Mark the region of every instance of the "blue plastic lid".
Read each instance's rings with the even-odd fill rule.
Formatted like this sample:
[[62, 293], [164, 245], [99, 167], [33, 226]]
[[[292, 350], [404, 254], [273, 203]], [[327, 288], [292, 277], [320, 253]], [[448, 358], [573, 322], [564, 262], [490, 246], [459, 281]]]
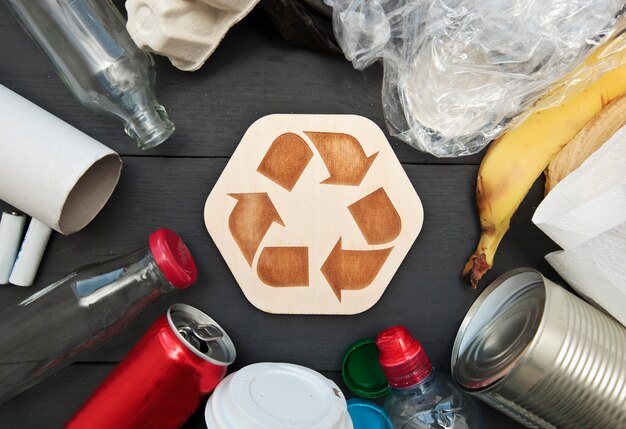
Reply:
[[347, 402], [347, 407], [355, 429], [393, 429], [391, 422], [382, 408], [374, 402], [362, 399], [349, 399]]

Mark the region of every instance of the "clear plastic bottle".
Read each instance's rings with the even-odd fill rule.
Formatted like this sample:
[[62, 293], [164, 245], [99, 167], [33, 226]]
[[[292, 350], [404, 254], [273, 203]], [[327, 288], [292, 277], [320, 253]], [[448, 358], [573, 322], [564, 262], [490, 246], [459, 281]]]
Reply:
[[433, 371], [432, 365], [420, 343], [414, 339], [405, 327], [397, 326], [383, 331], [378, 335], [376, 343], [379, 349], [379, 357], [382, 368], [392, 389], [385, 401], [384, 407], [395, 429], [459, 429], [482, 428], [482, 418], [478, 402], [473, 398], [462, 393], [453, 383], [450, 377]]
[[68, 88], [82, 104], [95, 110], [112, 114], [125, 123], [125, 131], [143, 150], [155, 147], [166, 140], [174, 132], [174, 126], [163, 107], [157, 101], [154, 94], [155, 69], [151, 56], [137, 47], [125, 28], [125, 21], [115, 6], [108, 0], [5, 0], [23, 27], [48, 56], [57, 72]]
[[148, 246], [126, 255], [106, 262], [84, 267], [36, 293], [17, 305], [9, 308], [0, 314], [0, 403], [4, 402], [78, 359], [83, 354], [91, 350], [122, 330], [130, 321], [152, 302], [162, 295], [173, 290], [186, 288], [194, 283], [197, 277], [196, 265], [188, 249], [178, 235], [167, 229], [159, 229], [150, 235]]

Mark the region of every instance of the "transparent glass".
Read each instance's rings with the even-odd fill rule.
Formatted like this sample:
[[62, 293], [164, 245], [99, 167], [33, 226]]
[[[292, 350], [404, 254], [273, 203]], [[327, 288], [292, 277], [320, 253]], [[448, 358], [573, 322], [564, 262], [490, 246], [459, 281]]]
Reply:
[[147, 246], [130, 254], [102, 263], [84, 267], [36, 293], [17, 305], [9, 308], [0, 314], [0, 403], [4, 402], [55, 372], [65, 367], [112, 336], [118, 333], [151, 302], [174, 288], [157, 266]]
[[400, 389], [396, 388], [392, 389], [385, 401], [384, 407], [395, 429], [458, 429], [483, 428], [483, 424], [479, 405], [476, 399], [466, 395], [457, 389], [450, 377], [440, 373], [431, 373], [427, 378], [417, 385], [409, 388]]
[[23, 27], [47, 55], [67, 87], [82, 104], [94, 110], [112, 114], [124, 122], [126, 132], [143, 150], [155, 147], [166, 140], [174, 132], [174, 126], [163, 107], [157, 102], [154, 92], [155, 73], [151, 56], [136, 46], [126, 29], [123, 17], [110, 0], [5, 0]]

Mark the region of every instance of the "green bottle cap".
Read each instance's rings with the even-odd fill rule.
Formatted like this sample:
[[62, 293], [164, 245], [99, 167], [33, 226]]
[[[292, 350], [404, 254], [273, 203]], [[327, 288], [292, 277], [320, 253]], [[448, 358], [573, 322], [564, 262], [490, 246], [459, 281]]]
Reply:
[[342, 367], [342, 373], [343, 379], [348, 388], [355, 394], [363, 398], [378, 398], [387, 395], [390, 389], [378, 359], [378, 349], [375, 342], [375, 338], [365, 338], [354, 343], [347, 348], [343, 358]]

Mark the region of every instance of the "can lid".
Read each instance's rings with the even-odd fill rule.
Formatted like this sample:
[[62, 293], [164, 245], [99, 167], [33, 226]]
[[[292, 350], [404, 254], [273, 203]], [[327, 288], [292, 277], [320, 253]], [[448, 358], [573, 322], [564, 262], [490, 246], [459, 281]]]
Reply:
[[366, 338], [355, 342], [346, 349], [343, 359], [342, 366], [342, 373], [343, 379], [347, 387], [355, 394], [364, 398], [377, 398], [387, 395], [390, 389], [386, 378], [378, 358], [378, 351], [375, 338]]
[[506, 282], [498, 287], [497, 294], [493, 294], [494, 301], [486, 300], [481, 303], [484, 311], [479, 308], [468, 325], [458, 358], [452, 369], [455, 380], [463, 389], [474, 390], [481, 389], [492, 385], [510, 373], [521, 360], [536, 334], [542, 319], [545, 302], [545, 291], [540, 275], [532, 272], [526, 272], [515, 276], [507, 276]]
[[167, 313], [168, 322], [174, 333], [189, 350], [202, 359], [215, 365], [226, 367], [230, 365], [236, 359], [236, 351], [233, 342], [221, 326], [210, 317], [194, 307], [184, 304], [174, 304], [169, 309]]
[[392, 423], [382, 407], [371, 401], [355, 398], [347, 400], [347, 408], [353, 423], [354, 429], [393, 429]]
[[173, 286], [180, 289], [184, 289], [194, 284], [197, 279], [197, 269], [193, 258], [188, 248], [180, 237], [174, 232], [166, 228], [162, 228], [155, 231], [150, 235], [149, 240], [150, 249], [153, 257], [158, 267]]
[[425, 351], [418, 340], [416, 340], [404, 326], [395, 326], [382, 331], [378, 336], [376, 342], [379, 349], [379, 360], [388, 381], [391, 386], [399, 388], [413, 386], [424, 380], [432, 371], [432, 365]]

